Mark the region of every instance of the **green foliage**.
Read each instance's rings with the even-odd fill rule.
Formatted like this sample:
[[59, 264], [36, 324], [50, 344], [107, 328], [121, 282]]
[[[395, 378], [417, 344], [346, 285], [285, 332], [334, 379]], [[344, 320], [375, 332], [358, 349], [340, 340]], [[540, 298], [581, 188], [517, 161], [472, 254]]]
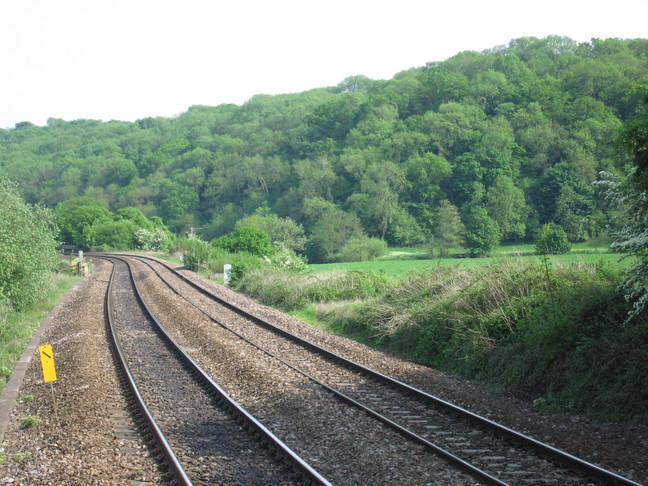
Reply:
[[171, 243], [172, 243], [172, 239], [171, 235], [160, 228], [157, 228], [152, 231], [142, 228], [136, 230], [133, 236], [134, 241], [137, 248], [146, 251], [151, 251], [168, 250]]
[[385, 241], [377, 238], [361, 237], [359, 238], [352, 238], [347, 242], [340, 252], [339, 261], [345, 262], [360, 261], [369, 261], [385, 255], [388, 253], [388, 247]]
[[0, 239], [0, 304], [8, 304], [18, 309], [22, 309], [40, 297], [46, 288], [50, 273], [58, 268], [57, 240], [56, 236], [58, 232], [51, 211], [44, 207], [27, 205], [18, 193], [16, 185], [5, 179], [0, 178]]
[[212, 271], [222, 273], [225, 264], [231, 264], [230, 285], [236, 287], [249, 273], [262, 272], [274, 272], [278, 271], [296, 274], [300, 272], [306, 268], [306, 263], [303, 257], [296, 254], [293, 250], [281, 247], [275, 249], [270, 259], [266, 256], [260, 257], [246, 252], [230, 253], [217, 248], [209, 260], [208, 266]]
[[178, 185], [170, 190], [160, 202], [160, 215], [167, 223], [171, 228], [177, 232], [186, 231], [196, 222], [192, 217], [197, 209], [199, 202], [198, 194], [192, 188], [182, 185]]
[[559, 225], [552, 223], [544, 224], [537, 233], [535, 241], [535, 253], [543, 255], [555, 255], [567, 253], [571, 250], [571, 244], [564, 229]]
[[515, 186], [513, 180], [509, 177], [504, 175], [500, 175], [495, 178], [492, 186], [487, 191], [485, 195], [485, 206], [488, 212], [496, 222], [498, 226], [503, 240], [517, 240], [523, 238], [526, 234], [526, 223], [528, 210], [523, 191], [519, 188]]
[[632, 158], [633, 163], [639, 173], [644, 174], [648, 172], [648, 85], [644, 84], [637, 91], [642, 94], [642, 104], [638, 109], [636, 115], [626, 123], [620, 138], [621, 143]]
[[467, 230], [466, 237], [466, 244], [470, 252], [471, 256], [477, 257], [482, 256], [489, 256], [500, 245], [501, 233], [499, 227], [495, 221], [491, 218], [483, 207], [479, 206], [472, 207], [467, 216], [466, 226]]
[[319, 106], [310, 114], [306, 117], [305, 121], [309, 129], [311, 140], [330, 139], [334, 141], [341, 141], [357, 122], [359, 117], [359, 109], [363, 96], [362, 92], [350, 92], [348, 93], [343, 93], [334, 99]]
[[64, 202], [57, 205], [55, 212], [56, 222], [61, 229], [60, 234], [63, 242], [85, 250], [94, 249], [111, 250], [127, 250], [136, 248], [150, 250], [168, 247], [173, 237], [166, 227], [158, 217], [148, 219], [139, 209], [132, 207], [122, 208], [114, 214], [108, 209], [102, 201], [88, 197], [78, 197]]
[[432, 250], [436, 249], [441, 257], [445, 257], [449, 256], [450, 250], [462, 247], [465, 241], [466, 229], [460, 217], [459, 209], [447, 200], [443, 200], [439, 203], [433, 235], [433, 240], [430, 246]]
[[252, 215], [244, 217], [236, 223], [236, 228], [245, 227], [256, 228], [266, 233], [270, 238], [272, 245], [298, 251], [304, 250], [306, 239], [303, 227], [289, 217], [281, 218], [275, 214], [271, 213], [269, 207], [265, 206], [257, 209]]
[[333, 272], [315, 275], [302, 275], [253, 269], [237, 282], [236, 288], [265, 303], [289, 310], [306, 309], [333, 329], [400, 355], [453, 372], [518, 389], [534, 390], [536, 403], [558, 410], [587, 414], [606, 420], [623, 420], [648, 423], [645, 406], [648, 395], [646, 361], [648, 354], [648, 324], [645, 315], [626, 325], [619, 325], [630, 307], [616, 288], [621, 276], [600, 266], [586, 271], [554, 265], [548, 271], [540, 264], [511, 259], [497, 264], [479, 267], [439, 266], [416, 272], [397, 280], [372, 272]]
[[23, 452], [17, 453], [12, 454], [11, 459], [14, 463], [19, 464], [23, 464], [31, 460], [33, 456], [32, 452], [28, 451], [27, 452]]
[[268, 234], [258, 228], [248, 227], [239, 227], [229, 235], [225, 235], [212, 241], [212, 246], [223, 249], [231, 253], [237, 253], [242, 252], [247, 253], [261, 257], [264, 256], [272, 256], [273, 250]]
[[212, 249], [209, 259], [207, 263], [207, 268], [214, 273], [223, 273], [225, 264], [229, 264], [233, 266], [239, 264], [243, 264], [247, 269], [261, 265], [261, 259], [257, 256], [246, 253], [232, 253], [219, 249]]
[[116, 211], [116, 215], [126, 220], [132, 221], [138, 228], [146, 230], [152, 232], [155, 228], [154, 223], [147, 218], [142, 212], [141, 210], [133, 207], [126, 207]]
[[26, 416], [21, 419], [19, 428], [22, 429], [26, 429], [38, 426], [42, 424], [42, 419], [36, 416], [32, 416], [30, 415], [31, 416]]
[[88, 197], [78, 197], [59, 203], [56, 207], [54, 212], [57, 224], [60, 229], [60, 235], [61, 239], [64, 244], [73, 245], [80, 249], [88, 250], [97, 244], [94, 230], [89, 230], [93, 226], [112, 222], [114, 219], [112, 214], [102, 201]]
[[625, 150], [632, 158], [633, 167], [626, 178], [607, 173], [603, 183], [607, 189], [606, 196], [619, 212], [617, 219], [619, 223], [612, 235], [614, 240], [612, 248], [618, 251], [629, 252], [638, 259], [636, 264], [629, 270], [622, 284], [626, 298], [634, 302], [628, 320], [642, 315], [648, 307], [648, 205], [646, 199], [648, 187], [648, 87], [643, 86], [644, 105], [633, 120], [626, 125], [620, 141]]
[[306, 251], [309, 261], [317, 263], [334, 261], [347, 243], [353, 238], [360, 238], [364, 236], [359, 218], [354, 214], [343, 211], [336, 208], [326, 208], [317, 220], [311, 232], [311, 235], [306, 244]]
[[178, 249], [183, 249], [183, 259], [184, 267], [188, 269], [197, 271], [206, 266], [212, 253], [212, 248], [210, 244], [197, 237], [190, 237], [177, 242]]
[[252, 261], [238, 261], [232, 264], [230, 275], [230, 286], [236, 287], [244, 278], [254, 270], [258, 270], [263, 264], [258, 260]]
[[411, 158], [406, 163], [407, 179], [412, 200], [429, 203], [435, 201], [441, 189], [441, 185], [452, 175], [452, 165], [443, 157], [429, 152], [422, 155], [417, 155]]
[[90, 227], [92, 230], [92, 238], [95, 242], [95, 246], [100, 246], [104, 251], [130, 249], [135, 247], [135, 233], [139, 228], [132, 220], [120, 220], [119, 221], [97, 222]]
[[304, 257], [296, 254], [294, 250], [283, 247], [275, 248], [275, 250], [271, 259], [265, 259], [269, 264], [277, 268], [292, 271], [299, 272], [305, 269], [307, 265]]
[[535, 303], [531, 299], [524, 313], [518, 311], [517, 330], [514, 336], [481, 357], [486, 361], [474, 360], [475, 371], [483, 377], [507, 384], [521, 384], [538, 390], [538, 403], [559, 410], [586, 414], [606, 420], [622, 420], [648, 423], [644, 405], [647, 395], [645, 374], [646, 340], [648, 327], [644, 317], [631, 325], [610, 325], [621, 321], [628, 310], [627, 302], [616, 289], [618, 278], [611, 278], [603, 272], [595, 274], [581, 273], [566, 279], [564, 271], [560, 271], [550, 279], [556, 287], [547, 290], [552, 297], [535, 296]]
[[287, 310], [299, 309], [310, 303], [332, 302], [342, 300], [363, 299], [381, 294], [390, 284], [386, 275], [375, 272], [362, 272], [358, 271], [344, 272], [338, 272], [325, 275], [310, 276], [280, 269], [264, 267], [251, 270], [245, 273], [243, 277], [237, 280], [233, 288], [260, 300], [269, 305], [274, 305]]
[[[0, 174], [19, 182], [24, 200], [52, 208], [70, 201], [76, 202], [56, 211], [63, 242], [83, 248], [102, 247], [114, 244], [98, 240], [95, 221], [129, 220], [145, 231], [154, 232], [148, 223], [158, 217], [177, 234], [186, 234], [198, 226], [209, 240], [233, 232], [237, 223], [266, 231], [272, 243], [307, 253], [311, 261], [334, 261], [350, 238], [365, 236], [380, 238], [392, 245], [424, 245], [441, 225], [440, 215], [451, 203], [467, 228], [468, 246], [473, 255], [487, 254], [496, 240], [523, 242], [545, 223], [561, 224], [571, 242], [577, 242], [601, 235], [614, 213], [592, 185], [601, 170], [627, 172], [628, 158], [618, 156], [615, 135], [641, 104], [643, 94], [634, 88], [648, 73], [643, 40], [596, 39], [580, 44], [568, 38], [551, 36], [542, 39], [527, 37], [481, 52], [462, 52], [446, 60], [399, 73], [391, 79], [378, 81], [355, 75], [332, 87], [285, 95], [254, 97], [243, 105], [195, 106], [174, 118], [151, 117], [132, 122], [50, 119], [43, 128], [24, 121], [0, 134]], [[626, 155], [645, 167], [645, 132], [640, 118], [625, 130]], [[448, 230], [435, 235], [436, 250], [443, 253], [464, 242], [450, 240]], [[480, 206], [487, 216], [472, 213]], [[150, 246], [146, 236], [137, 245]]]

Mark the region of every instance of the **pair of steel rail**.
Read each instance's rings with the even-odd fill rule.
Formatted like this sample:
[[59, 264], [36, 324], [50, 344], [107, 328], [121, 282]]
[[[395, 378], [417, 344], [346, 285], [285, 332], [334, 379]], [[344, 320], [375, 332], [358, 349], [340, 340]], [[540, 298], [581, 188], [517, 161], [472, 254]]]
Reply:
[[[133, 258], [152, 261], [162, 266], [200, 293], [263, 327], [323, 356], [374, 380], [384, 383], [404, 394], [413, 397], [429, 406], [446, 410], [471, 422], [477, 427], [490, 430], [495, 434], [536, 453], [569, 469], [576, 471], [605, 484], [635, 486], [642, 485], [532, 438], [414, 387], [347, 359], [320, 346], [286, 331], [265, 320], [251, 314], [205, 289], [165, 262], [140, 255], [127, 255]], [[384, 416], [298, 369], [281, 358], [261, 348], [265, 352], [313, 380], [340, 399], [362, 410], [407, 438], [422, 445], [432, 452], [442, 457], [455, 467], [464, 471], [486, 484], [503, 485], [508, 484], [495, 477]], [[295, 466], [306, 479], [313, 484], [328, 484], [328, 482], [291, 451], [284, 453], [285, 457], [296, 458]], [[211, 379], [206, 377], [220, 392], [225, 393]], [[160, 276], [171, 289], [178, 293], [169, 283]], [[187, 357], [188, 361], [198, 367], [191, 358]], [[241, 338], [249, 342], [246, 338], [233, 331]], [[250, 416], [261, 428], [265, 428]], [[118, 258], [117, 254], [110, 257]], [[249, 415], [244, 410], [242, 414]], [[168, 336], [170, 342], [174, 341]]]
[[[261, 423], [250, 414], [207, 375], [205, 371], [188, 355], [176, 343], [155, 318], [148, 307], [142, 299], [131, 270], [130, 277], [136, 292], [137, 299], [147, 315], [154, 323], [158, 332], [198, 381], [209, 388], [211, 394], [216, 397], [222, 408], [228, 411], [236, 421], [243, 424], [250, 434], [255, 436], [292, 468], [292, 470], [306, 482], [316, 486], [331, 486], [331, 484]], [[115, 350], [122, 373], [140, 414], [153, 437], [157, 448], [162, 455], [175, 484], [188, 485], [193, 484], [143, 398], [128, 365], [126, 357], [119, 342], [112, 317], [112, 291], [114, 279], [114, 268], [104, 299], [105, 319], [110, 341]], [[124, 258], [113, 255], [109, 257], [95, 255], [94, 258], [116, 259], [124, 261], [130, 269], [130, 263]]]

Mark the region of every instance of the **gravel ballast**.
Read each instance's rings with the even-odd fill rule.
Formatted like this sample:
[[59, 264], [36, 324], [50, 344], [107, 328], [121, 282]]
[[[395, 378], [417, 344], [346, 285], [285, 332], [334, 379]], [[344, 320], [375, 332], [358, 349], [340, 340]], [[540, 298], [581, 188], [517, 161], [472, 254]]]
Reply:
[[[120, 400], [118, 382], [106, 338], [102, 314], [103, 298], [110, 267], [97, 261], [92, 275], [83, 280], [54, 317], [41, 342], [53, 345], [59, 380], [52, 385], [43, 383], [38, 355], [31, 359], [3, 440], [4, 461], [0, 468], [0, 484], [164, 484], [164, 479], [143, 442], [125, 443], [116, 432], [114, 410], [125, 406]], [[476, 383], [458, 379], [430, 368], [395, 358], [352, 341], [335, 336], [307, 325], [274, 309], [262, 306], [224, 287], [186, 271], [186, 274], [214, 292], [235, 300], [237, 304], [266, 319], [278, 322], [288, 330], [363, 364], [543, 441], [641, 483], [648, 481], [648, 432], [645, 427], [628, 424], [605, 424], [581, 417], [543, 411], [529, 403]], [[20, 429], [21, 420], [30, 416], [42, 421], [41, 425]]]

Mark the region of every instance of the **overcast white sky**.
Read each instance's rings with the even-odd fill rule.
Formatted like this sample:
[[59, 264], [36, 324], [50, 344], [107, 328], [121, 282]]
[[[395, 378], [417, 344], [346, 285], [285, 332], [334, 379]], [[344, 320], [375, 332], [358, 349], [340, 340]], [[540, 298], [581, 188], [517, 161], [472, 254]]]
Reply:
[[648, 38], [648, 1], [543, 0], [530, 2], [517, 0], [272, 0], [0, 0], [0, 128], [11, 128], [20, 120], [42, 125], [51, 117], [72, 120], [79, 118], [133, 120], [149, 116], [174, 116], [194, 105], [241, 104], [254, 95], [298, 92], [319, 87], [334, 86], [348, 76], [362, 74], [374, 79], [388, 79], [400, 71], [444, 60], [463, 50], [484, 50], [520, 37], [562, 35], [583, 43], [595, 38]]

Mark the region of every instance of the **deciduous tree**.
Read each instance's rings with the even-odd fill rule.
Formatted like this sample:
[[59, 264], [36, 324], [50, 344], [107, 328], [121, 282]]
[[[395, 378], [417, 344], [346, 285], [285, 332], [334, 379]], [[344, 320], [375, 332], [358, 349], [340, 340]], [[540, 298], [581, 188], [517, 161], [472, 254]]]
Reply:
[[539, 254], [548, 254], [555, 255], [567, 253], [571, 250], [571, 244], [564, 229], [559, 225], [550, 222], [542, 226], [538, 232], [535, 239], [535, 251]]
[[614, 240], [612, 248], [623, 252], [627, 252], [638, 258], [637, 263], [629, 269], [623, 285], [626, 298], [634, 303], [629, 318], [639, 315], [648, 308], [648, 143], [648, 86], [643, 86], [644, 104], [635, 118], [627, 123], [620, 139], [632, 161], [633, 167], [627, 177], [620, 177], [608, 173], [603, 183], [607, 186], [607, 197], [619, 211], [620, 228], [613, 234]]
[[213, 246], [224, 249], [232, 253], [243, 252], [258, 256], [272, 256], [273, 250], [270, 239], [267, 233], [258, 228], [246, 227], [240, 227], [230, 234], [219, 237], [212, 242]]
[[444, 257], [449, 255], [451, 249], [456, 249], [461, 247], [465, 244], [466, 229], [461, 219], [459, 211], [457, 207], [453, 205], [447, 200], [442, 200], [439, 204], [436, 214], [436, 222], [433, 235], [432, 247], [438, 250], [440, 256]]
[[257, 228], [265, 232], [270, 238], [272, 244], [276, 246], [299, 251], [304, 250], [306, 239], [303, 227], [288, 217], [282, 218], [271, 212], [267, 206], [260, 207], [251, 215], [244, 217], [236, 223], [236, 228], [245, 227]]
[[485, 208], [478, 206], [473, 206], [469, 211], [466, 217], [466, 223], [467, 233], [466, 238], [467, 246], [470, 251], [471, 255], [477, 257], [490, 255], [499, 245], [501, 240], [501, 234], [498, 225], [489, 215]]
[[360, 220], [355, 215], [336, 208], [330, 208], [323, 213], [318, 219], [313, 228], [306, 245], [306, 251], [310, 262], [317, 263], [321, 263], [334, 261], [336, 257], [351, 238], [361, 238], [365, 236], [361, 226]]
[[102, 201], [92, 198], [83, 196], [74, 198], [58, 204], [55, 209], [54, 213], [57, 224], [60, 230], [60, 237], [63, 243], [73, 245], [78, 248], [86, 250], [94, 246], [96, 242], [92, 233], [88, 229], [97, 223], [104, 222], [112, 222], [115, 218]]

